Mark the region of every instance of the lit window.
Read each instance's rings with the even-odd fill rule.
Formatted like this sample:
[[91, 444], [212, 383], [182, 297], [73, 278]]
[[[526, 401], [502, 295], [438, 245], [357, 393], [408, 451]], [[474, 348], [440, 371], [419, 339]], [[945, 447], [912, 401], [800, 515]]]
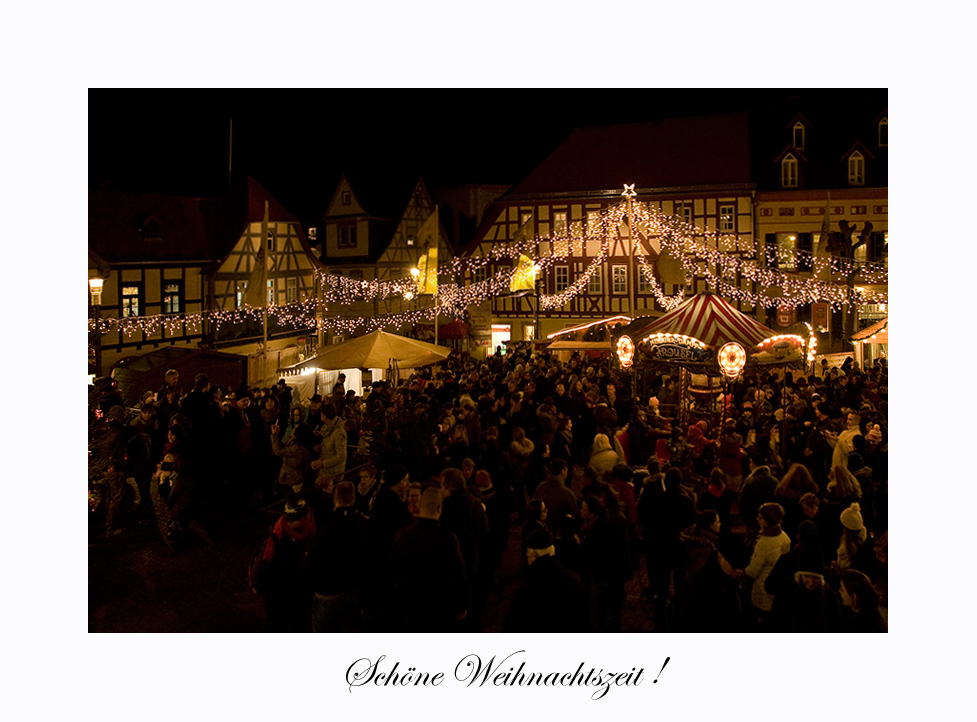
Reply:
[[275, 305], [276, 301], [275, 286], [274, 280], [269, 279], [266, 284], [267, 288], [267, 301], [268, 305]]
[[643, 273], [639, 267], [637, 274], [638, 282], [638, 292], [643, 294], [652, 293], [652, 285], [646, 276], [644, 272]]
[[554, 212], [553, 229], [553, 235], [567, 235], [567, 213], [564, 211]]
[[244, 305], [244, 301], [246, 294], [248, 282], [246, 281], [236, 281], [236, 291], [235, 298], [236, 308], [240, 308]]
[[797, 187], [798, 177], [798, 166], [796, 158], [789, 153], [782, 161], [781, 166], [782, 175], [781, 179], [782, 187], [787, 188], [792, 188]]
[[627, 280], [627, 266], [623, 265], [614, 265], [612, 268], [612, 292], [615, 294], [624, 294], [628, 293]]
[[568, 266], [555, 266], [555, 292], [560, 293], [566, 290], [569, 285], [569, 270]]
[[141, 315], [142, 303], [141, 304], [142, 289], [140, 284], [122, 285], [122, 317], [129, 317]]
[[805, 145], [805, 126], [799, 121], [793, 126], [793, 146], [799, 150], [803, 150]]
[[879, 124], [879, 136], [878, 143], [880, 147], [887, 147], [888, 143], [888, 127], [887, 118], [883, 118]]
[[587, 289], [587, 293], [593, 295], [602, 295], [602, 267], [598, 267], [596, 271], [592, 274], [588, 280]]
[[599, 211], [587, 211], [587, 227], [586, 231], [588, 236], [597, 236], [599, 233]]
[[290, 304], [295, 303], [298, 299], [298, 278], [288, 278], [286, 281], [286, 303]]
[[734, 206], [730, 205], [721, 205], [719, 211], [719, 230], [723, 232], [730, 232], [734, 231]]
[[165, 281], [163, 288], [163, 297], [162, 302], [164, 314], [174, 314], [182, 312], [182, 281]]
[[797, 234], [793, 233], [776, 233], [776, 248], [770, 249], [775, 255], [775, 261], [772, 267], [778, 268], [782, 270], [796, 270], [798, 241]]
[[310, 227], [308, 233], [308, 239], [311, 241], [316, 241], [317, 237], [317, 231], [316, 227]]
[[849, 157], [848, 164], [848, 181], [850, 185], [859, 186], [864, 185], [865, 179], [865, 169], [864, 158], [860, 152], [856, 151]]

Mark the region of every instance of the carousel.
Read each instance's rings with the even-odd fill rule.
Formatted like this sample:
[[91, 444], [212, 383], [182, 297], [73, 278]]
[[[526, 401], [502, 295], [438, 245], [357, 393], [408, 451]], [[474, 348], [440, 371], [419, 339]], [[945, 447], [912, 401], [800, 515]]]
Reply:
[[797, 334], [780, 334], [740, 312], [724, 299], [709, 291], [691, 297], [669, 312], [649, 323], [632, 323], [615, 339], [615, 349], [622, 368], [633, 369], [635, 384], [639, 373], [648, 370], [675, 369], [681, 397], [675, 413], [681, 424], [690, 416], [725, 416], [727, 403], [717, 404], [718, 397], [732, 382], [750, 368], [804, 367], [810, 339]]

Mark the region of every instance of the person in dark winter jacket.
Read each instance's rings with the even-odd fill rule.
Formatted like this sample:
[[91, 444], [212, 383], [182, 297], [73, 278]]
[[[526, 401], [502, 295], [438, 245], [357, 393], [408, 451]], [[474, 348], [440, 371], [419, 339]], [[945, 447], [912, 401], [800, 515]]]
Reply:
[[416, 515], [411, 525], [400, 530], [395, 537], [388, 563], [392, 587], [391, 599], [399, 600], [396, 609], [392, 610], [391, 622], [396, 631], [430, 632], [456, 631], [459, 620], [467, 615], [467, 587], [465, 565], [457, 537], [438, 523], [442, 510], [442, 494], [439, 488], [431, 486], [422, 493], [420, 514]]
[[657, 494], [649, 500], [649, 522], [645, 531], [651, 535], [646, 536], [649, 580], [656, 602], [656, 610], [662, 614], [669, 594], [670, 581], [673, 575], [681, 574], [684, 550], [679, 536], [682, 530], [694, 523], [696, 518], [693, 501], [680, 492], [682, 477], [679, 469], [672, 467], [666, 471], [664, 481], [665, 491]]
[[503, 632], [580, 632], [589, 631], [590, 627], [586, 591], [578, 575], [564, 568], [555, 555], [554, 539], [545, 529], [538, 529], [526, 539], [528, 570], [524, 582], [516, 592], [506, 615]]
[[744, 481], [739, 503], [740, 514], [744, 520], [747, 529], [746, 536], [746, 542], [749, 546], [756, 538], [760, 530], [757, 518], [760, 507], [766, 503], [773, 502], [778, 480], [772, 473], [765, 456], [758, 452], [750, 456], [750, 463], [751, 473]]
[[608, 517], [608, 513], [595, 496], [586, 496], [581, 503], [581, 524], [578, 540], [582, 553], [582, 560], [589, 580], [590, 616], [594, 631], [605, 632], [620, 632], [620, 616], [624, 598], [624, 586], [631, 573], [626, 525], [615, 524]]
[[880, 597], [868, 576], [858, 570], [850, 569], [841, 573], [840, 592], [841, 601], [845, 607], [844, 626], [844, 631], [855, 632], [867, 632], [872, 633], [887, 632], [887, 621], [880, 608]]
[[305, 569], [314, 594], [312, 605], [312, 632], [345, 632], [356, 631], [368, 575], [374, 566], [369, 558], [372, 549], [369, 523], [355, 508], [355, 488], [351, 482], [343, 481], [336, 485], [334, 496], [335, 511], [323, 521], [309, 542], [305, 562]]
[[776, 590], [769, 620], [771, 631], [788, 632], [836, 632], [841, 630], [841, 607], [837, 593], [825, 582], [825, 569], [819, 550], [813, 545], [799, 551], [795, 556], [796, 573], [782, 580]]
[[715, 510], [707, 510], [700, 513], [695, 524], [682, 531], [679, 535], [685, 550], [685, 562], [682, 580], [676, 586], [678, 597], [675, 616], [675, 626], [678, 631], [698, 632], [717, 631], [737, 631], [738, 601], [736, 595], [735, 570], [719, 550], [722, 525], [720, 517]]

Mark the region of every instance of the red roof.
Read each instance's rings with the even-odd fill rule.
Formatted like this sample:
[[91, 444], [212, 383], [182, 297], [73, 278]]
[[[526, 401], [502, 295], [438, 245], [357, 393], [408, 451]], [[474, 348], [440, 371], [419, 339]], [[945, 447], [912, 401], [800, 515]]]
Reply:
[[626, 183], [634, 183], [637, 188], [649, 188], [750, 183], [748, 117], [745, 113], [699, 117], [667, 119], [653, 122], [577, 129], [521, 183], [509, 193], [516, 196], [537, 194], [620, 189]]
[[776, 332], [735, 309], [732, 305], [718, 295], [707, 292], [692, 297], [632, 335], [636, 342], [656, 333], [671, 333], [689, 336], [718, 349], [727, 342], [736, 341], [747, 349], [751, 349], [767, 338], [775, 336]]

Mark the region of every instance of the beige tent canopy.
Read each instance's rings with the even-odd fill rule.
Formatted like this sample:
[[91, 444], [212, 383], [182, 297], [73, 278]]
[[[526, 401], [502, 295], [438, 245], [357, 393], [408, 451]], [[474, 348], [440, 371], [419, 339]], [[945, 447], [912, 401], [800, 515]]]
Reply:
[[451, 349], [377, 330], [364, 336], [358, 337], [342, 343], [325, 347], [311, 358], [278, 371], [292, 371], [305, 368], [334, 369], [363, 368], [388, 368], [394, 359], [398, 368], [413, 368], [443, 361], [451, 354]]

